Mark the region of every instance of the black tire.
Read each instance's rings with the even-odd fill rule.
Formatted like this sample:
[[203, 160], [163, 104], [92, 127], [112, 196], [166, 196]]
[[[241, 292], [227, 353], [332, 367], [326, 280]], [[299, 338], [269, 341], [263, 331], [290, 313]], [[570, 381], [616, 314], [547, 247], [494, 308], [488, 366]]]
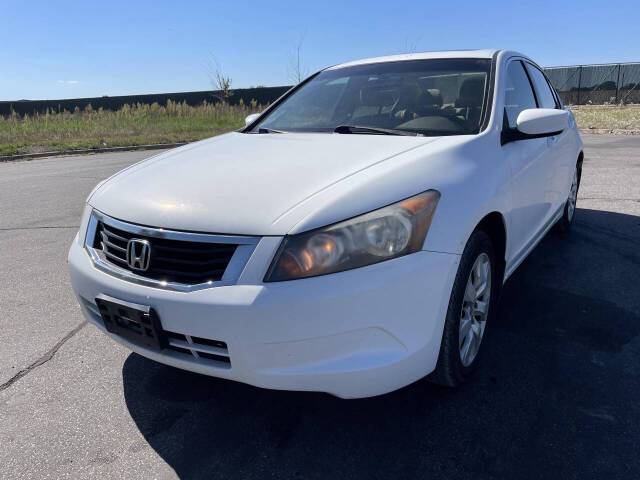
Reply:
[[489, 324], [500, 291], [501, 283], [493, 245], [489, 235], [481, 230], [476, 230], [468, 240], [462, 255], [454, 283], [446, 316], [442, 340], [436, 370], [426, 378], [430, 381], [450, 387], [455, 387], [466, 381], [476, 368], [482, 356], [482, 340], [478, 353], [468, 366], [463, 365], [459, 344], [461, 315], [465, 291], [470, 274], [475, 262], [483, 253], [488, 256], [491, 269], [491, 287], [489, 298], [486, 324]]
[[577, 181], [575, 193], [576, 197], [573, 204], [573, 209], [570, 208], [570, 203], [569, 198], [572, 194], [573, 182], [569, 193], [569, 197], [565, 203], [562, 217], [557, 221], [553, 228], [554, 232], [560, 234], [568, 234], [571, 230], [572, 225], [575, 217], [575, 209], [577, 205], [577, 194], [579, 189], [581, 176], [581, 164], [577, 163], [575, 169], [575, 174]]

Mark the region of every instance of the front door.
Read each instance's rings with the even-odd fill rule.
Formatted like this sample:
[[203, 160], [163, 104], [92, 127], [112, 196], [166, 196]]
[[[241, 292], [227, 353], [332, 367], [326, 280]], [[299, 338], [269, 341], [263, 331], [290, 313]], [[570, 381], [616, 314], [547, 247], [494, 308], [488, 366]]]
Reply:
[[[501, 147], [504, 158], [509, 164], [511, 171], [509, 218], [509, 228], [510, 242], [507, 263], [518, 262], [535, 240], [540, 231], [549, 219], [552, 205], [547, 195], [547, 184], [551, 167], [550, 148], [547, 138], [537, 138], [509, 142]], [[521, 60], [513, 60], [508, 64], [505, 101], [504, 121], [509, 128], [516, 128], [516, 121], [520, 112], [526, 109], [537, 108], [537, 101]]]

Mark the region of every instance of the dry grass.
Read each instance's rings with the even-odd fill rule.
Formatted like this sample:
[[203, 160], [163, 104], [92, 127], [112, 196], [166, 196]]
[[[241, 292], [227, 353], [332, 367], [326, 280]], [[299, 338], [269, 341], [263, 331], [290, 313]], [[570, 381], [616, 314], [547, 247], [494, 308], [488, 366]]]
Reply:
[[[94, 110], [89, 107], [83, 111], [40, 114], [22, 117], [15, 115], [0, 118], [0, 155], [10, 155], [22, 153], [122, 146], [165, 143], [190, 142], [240, 128], [248, 114], [260, 111], [265, 108], [255, 104], [249, 105], [206, 104], [194, 107], [169, 101], [166, 107], [157, 104], [125, 106], [117, 111]], [[573, 106], [572, 110], [581, 129], [640, 130], [640, 106]]]
[[0, 118], [0, 155], [7, 155], [43, 151], [60, 151], [65, 150], [164, 143], [189, 142], [237, 129], [244, 125], [244, 119], [248, 114], [260, 111], [264, 108], [255, 104], [249, 105], [205, 104], [195, 107], [169, 101], [166, 107], [156, 104], [148, 105], [140, 104], [131, 106], [127, 105], [117, 111], [94, 110], [89, 107], [83, 111], [39, 114], [22, 117], [15, 115]]
[[640, 106], [597, 106], [586, 105], [582, 106], [572, 106], [570, 107], [576, 119], [579, 129], [585, 129], [625, 130], [640, 130]]

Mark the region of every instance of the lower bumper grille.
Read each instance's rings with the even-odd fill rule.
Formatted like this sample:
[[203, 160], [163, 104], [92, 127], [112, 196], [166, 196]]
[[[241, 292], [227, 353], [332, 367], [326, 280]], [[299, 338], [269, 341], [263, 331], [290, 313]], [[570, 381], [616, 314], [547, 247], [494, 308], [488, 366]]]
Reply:
[[[223, 341], [191, 336], [170, 331], [162, 330], [161, 333], [166, 339], [165, 347], [162, 351], [171, 351], [177, 353], [187, 359], [203, 362], [215, 367], [225, 369], [231, 369], [231, 363], [227, 344]], [[94, 322], [105, 328], [103, 319], [99, 309], [95, 303], [88, 300], [80, 296], [81, 303], [91, 316]]]
[[168, 342], [168, 349], [187, 355], [190, 355], [198, 359], [211, 361], [219, 364], [218, 367], [225, 368], [230, 368], [231, 364], [227, 344], [221, 341], [190, 336], [173, 332], [165, 331]]

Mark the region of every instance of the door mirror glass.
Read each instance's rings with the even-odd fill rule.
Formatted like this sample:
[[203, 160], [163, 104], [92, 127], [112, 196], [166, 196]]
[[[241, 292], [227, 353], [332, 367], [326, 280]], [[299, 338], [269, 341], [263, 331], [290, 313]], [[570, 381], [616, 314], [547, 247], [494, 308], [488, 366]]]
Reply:
[[519, 113], [516, 123], [516, 127], [519, 132], [526, 135], [539, 136], [549, 135], [559, 133], [568, 127], [568, 112], [564, 110], [544, 108], [537, 108], [533, 109], [526, 109]]
[[248, 115], [245, 119], [245, 126], [247, 126], [254, 122], [261, 114], [262, 113], [255, 113]]

